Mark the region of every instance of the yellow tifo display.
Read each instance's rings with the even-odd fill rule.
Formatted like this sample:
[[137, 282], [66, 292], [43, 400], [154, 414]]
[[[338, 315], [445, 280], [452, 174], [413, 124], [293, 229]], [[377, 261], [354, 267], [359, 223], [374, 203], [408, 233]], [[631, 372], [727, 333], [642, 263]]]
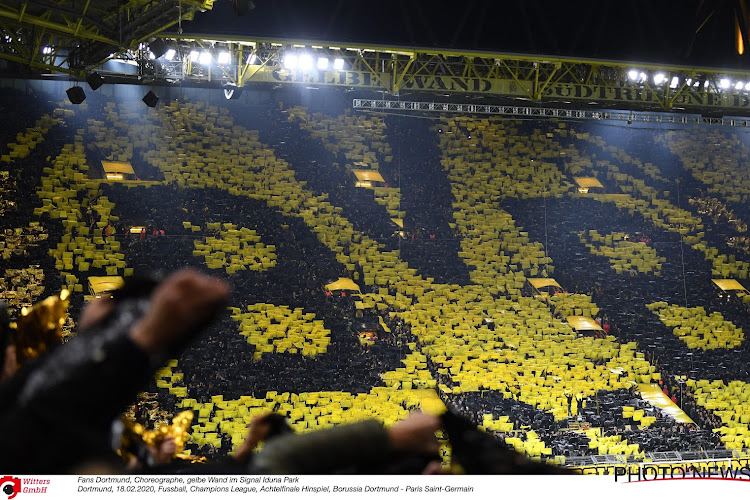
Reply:
[[690, 349], [699, 349], [706, 350], [724, 348], [735, 348], [741, 345], [744, 338], [744, 332], [729, 321], [725, 321], [722, 315], [718, 312], [707, 314], [703, 307], [688, 308], [676, 305], [671, 305], [664, 302], [657, 302], [647, 305], [648, 309], [657, 314], [664, 324], [673, 329], [673, 333], [684, 341]]
[[[432, 414], [440, 414], [445, 411], [445, 406], [433, 390], [403, 388], [395, 385], [387, 387], [375, 387], [367, 394], [354, 394], [337, 391], [325, 391], [296, 394], [287, 392], [270, 391], [259, 397], [243, 396], [236, 400], [224, 400], [223, 395], [213, 395], [211, 400], [203, 403], [187, 398], [182, 374], [179, 370], [177, 360], [170, 360], [166, 366], [157, 371], [156, 378], [157, 387], [166, 388], [171, 393], [183, 399], [178, 406], [194, 410], [196, 414], [192, 428], [192, 440], [199, 445], [210, 444], [217, 447], [221, 444], [221, 433], [230, 434], [233, 444], [237, 445], [243, 441], [247, 432], [247, 426], [254, 417], [274, 410], [287, 416], [292, 427], [298, 432], [306, 432], [345, 423], [350, 423], [373, 417], [388, 426], [404, 418], [412, 411], [419, 409]], [[408, 368], [382, 374], [384, 380], [406, 382], [406, 373], [414, 362], [419, 362], [419, 354], [415, 357], [404, 361]]]
[[[321, 141], [325, 148], [334, 154], [344, 153], [346, 160], [346, 169], [356, 174], [357, 170], [361, 172], [375, 172], [382, 182], [382, 177], [377, 172], [380, 166], [378, 154], [389, 164], [392, 160], [392, 149], [386, 141], [385, 123], [381, 118], [367, 115], [351, 115], [348, 110], [344, 115], [332, 117], [317, 113], [309, 115], [305, 108], [298, 106], [289, 110], [288, 119], [310, 133], [313, 139]], [[363, 182], [359, 179], [357, 186], [365, 186], [373, 190], [375, 201], [385, 207], [392, 218], [403, 219], [405, 214], [400, 207], [401, 202], [400, 189], [393, 187], [375, 187], [369, 182]]]
[[638, 273], [652, 273], [659, 277], [662, 264], [666, 262], [666, 258], [658, 256], [657, 251], [643, 242], [633, 242], [627, 240], [628, 235], [617, 231], [607, 235], [601, 235], [595, 230], [577, 232], [581, 242], [595, 255], [607, 257], [611, 265], [619, 274], [623, 272]]
[[25, 132], [19, 132], [16, 136], [16, 141], [7, 144], [8, 154], [0, 156], [0, 163], [9, 163], [17, 159], [21, 159], [26, 158], [37, 145], [43, 141], [46, 135], [53, 126], [59, 123], [59, 119], [55, 117], [45, 114], [36, 121], [33, 127], [27, 128]]
[[736, 134], [732, 134], [730, 139], [725, 132], [718, 130], [710, 131], [706, 130], [694, 131], [669, 131], [659, 140], [669, 148], [671, 152], [679, 157], [686, 170], [690, 171], [697, 179], [707, 186], [708, 193], [719, 196], [729, 202], [746, 204], [750, 199], [750, 178], [747, 167], [750, 150]]
[[692, 392], [698, 405], [712, 411], [721, 418], [724, 425], [715, 431], [723, 435], [721, 440], [728, 449], [750, 448], [750, 384], [740, 381], [732, 381], [727, 384], [720, 380], [697, 380], [687, 379], [687, 385]]
[[587, 295], [581, 294], [559, 293], [560, 294], [551, 295], [545, 299], [548, 302], [554, 313], [563, 317], [574, 316], [582, 316], [596, 318], [600, 309], [591, 301], [591, 297]]
[[[0, 233], [0, 260], [6, 260], [15, 255], [28, 255], [28, 247], [33, 247], [47, 240], [49, 236], [47, 229], [38, 222], [31, 222], [28, 226], [24, 227], [8, 228]], [[3, 215], [0, 209], [0, 217]], [[0, 191], [0, 198], [2, 193]]]
[[[255, 231], [244, 227], [240, 228], [230, 223], [224, 224], [224, 231], [219, 223], [207, 223], [207, 231], [217, 231], [217, 236], [207, 236], [203, 241], [195, 240], [193, 256], [203, 256], [209, 269], [215, 269], [224, 268], [229, 275], [240, 271], [248, 270], [261, 272], [276, 265], [275, 245], [264, 245]], [[183, 222], [184, 227], [201, 230], [200, 226], [193, 225], [189, 222]]]
[[[83, 292], [83, 284], [74, 271], [81, 273], [89, 272], [92, 267], [109, 276], [132, 274], [132, 269], [125, 269], [124, 253], [119, 253], [120, 243], [113, 238], [104, 236], [104, 228], [109, 224], [118, 220], [117, 216], [110, 215], [115, 205], [106, 198], [98, 188], [98, 182], [87, 180], [86, 173], [89, 168], [86, 164], [83, 142], [64, 146], [59, 156], [53, 160], [53, 167], [46, 167], [37, 193], [43, 205], [34, 209], [34, 215], [39, 216], [46, 213], [52, 218], [61, 220], [65, 230], [60, 243], [49, 252], [56, 260], [56, 268], [63, 272], [63, 276], [71, 289], [76, 292]], [[97, 219], [93, 232], [84, 220], [83, 213], [88, 211]], [[84, 192], [83, 203], [78, 200], [79, 192]]]
[[[716, 277], [732, 277], [746, 279], [750, 274], [750, 263], [738, 261], [720, 252], [717, 248], [708, 246], [705, 242], [702, 221], [688, 211], [679, 208], [659, 196], [669, 197], [669, 191], [659, 192], [643, 180], [621, 172], [619, 167], [605, 160], [598, 160], [595, 169], [590, 154], [584, 155], [573, 146], [561, 150], [555, 140], [549, 142], [549, 151], [557, 151], [565, 160], [563, 167], [566, 173], [573, 175], [583, 173], [614, 181], [618, 191], [625, 194], [595, 194], [590, 197], [603, 203], [612, 203], [621, 210], [626, 210], [631, 214], [638, 212], [656, 226], [681, 235], [692, 248], [702, 252], [707, 260], [713, 263], [712, 274]], [[713, 134], [703, 134], [686, 139], [681, 136], [682, 132], [671, 132], [666, 135], [665, 143], [678, 155], [686, 165], [694, 163], [696, 157], [705, 155], [706, 147], [733, 143], [746, 154], [748, 148], [737, 141], [719, 141]], [[568, 132], [560, 122], [559, 129], [547, 135], [554, 138], [558, 135], [565, 137], [571, 135], [601, 148], [603, 152], [613, 155], [620, 164], [629, 163], [652, 179], [664, 182], [668, 181], [660, 173], [658, 167], [649, 163], [645, 164], [615, 146], [609, 146], [602, 138], [586, 133]], [[718, 181], [704, 181], [710, 185], [715, 182], [714, 190], [731, 184], [733, 202], [739, 202], [742, 197], [741, 192], [747, 192], [750, 186], [746, 173], [740, 173], [740, 178], [728, 176], [725, 172], [718, 173], [711, 163], [706, 163], [704, 156], [701, 168], [706, 168], [709, 174], [717, 176]], [[704, 141], [709, 143], [698, 146], [703, 152], [699, 155], [694, 150], [684, 148], [685, 141], [691, 141], [694, 145]], [[722, 152], [717, 151], [710, 156], [722, 156]], [[683, 146], [678, 145], [683, 140]], [[733, 173], [741, 172], [735, 169]]]
[[[489, 380], [492, 388], [506, 392], [509, 396], [548, 411], [558, 408], [556, 416], [562, 418], [559, 401], [565, 388], [589, 396], [600, 390], [611, 390], [629, 385], [607, 367], [594, 368], [594, 359], [606, 359], [606, 366], [620, 367], [639, 378], [650, 380], [653, 369], [630, 344], [621, 345], [610, 338], [582, 345], [565, 322], [553, 318], [547, 306], [537, 300], [519, 296], [528, 274], [554, 271], [540, 243], [533, 243], [515, 224], [511, 216], [491, 203], [498, 195], [486, 191], [490, 168], [469, 170], [468, 156], [460, 163], [450, 158], [443, 166], [449, 171], [456, 196], [456, 223], [462, 238], [462, 259], [478, 268], [471, 273], [476, 284], [467, 286], [436, 284], [431, 278], [423, 279], [393, 252], [382, 252], [377, 242], [354, 230], [339, 208], [331, 205], [325, 195], [314, 195], [297, 180], [287, 163], [258, 141], [258, 134], [232, 124], [230, 119], [203, 105], [172, 103], [148, 115], [143, 128], [170, 130], [173, 136], [168, 144], [155, 133], [153, 151], [147, 159], [162, 170], [167, 180], [187, 187], [217, 187], [238, 196], [259, 198], [286, 215], [301, 218], [343, 264], [360, 264], [364, 283], [378, 285], [379, 295], [405, 320], [424, 345], [422, 353], [432, 358], [455, 383], [454, 392], [477, 390], [482, 380]], [[389, 409], [409, 390], [386, 390]], [[489, 316], [505, 327], [491, 333], [480, 324]], [[561, 178], [549, 164], [537, 170], [556, 182]], [[541, 195], [547, 188], [535, 178], [524, 183]], [[188, 130], [187, 122], [206, 129], [200, 136]], [[471, 207], [469, 192], [478, 199], [489, 200]], [[562, 195], [554, 181], [548, 189]], [[510, 358], [510, 370], [501, 370]], [[404, 378], [419, 379], [407, 373]]]
[[232, 308], [232, 318], [239, 323], [239, 332], [247, 338], [248, 343], [253, 344], [256, 348], [253, 359], [259, 359], [265, 353], [280, 352], [300, 353], [309, 357], [313, 357], [319, 354], [325, 353], [330, 342], [330, 331], [324, 327], [323, 320], [315, 320], [315, 313], [304, 313], [300, 307], [293, 310], [286, 306], [278, 306], [260, 303], [247, 306], [247, 312], [243, 313], [240, 308]]

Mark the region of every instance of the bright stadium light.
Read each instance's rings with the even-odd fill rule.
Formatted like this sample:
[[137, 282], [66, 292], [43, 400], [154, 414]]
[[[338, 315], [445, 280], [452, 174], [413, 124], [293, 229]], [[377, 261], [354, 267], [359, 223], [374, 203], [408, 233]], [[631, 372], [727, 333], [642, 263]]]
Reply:
[[719, 83], [721, 88], [724, 89], [725, 89], [729, 88], [730, 84], [730, 80], [726, 78], [722, 78]]
[[336, 58], [333, 65], [334, 69], [339, 71], [344, 69], [344, 60], [341, 58]]
[[327, 57], [319, 57], [317, 61], [317, 69], [320, 70], [326, 70], [328, 69], [329, 61]]
[[42, 53], [46, 55], [52, 54], [52, 47], [48, 46], [44, 46], [46, 47], [43, 47]]
[[675, 76], [674, 76], [671, 81], [670, 84], [670, 88], [675, 89], [679, 84], [679, 77]]
[[254, 53], [250, 53], [246, 61], [246, 64], [250, 65], [254, 65], [257, 59], [257, 55]]
[[297, 65], [297, 59], [296, 55], [292, 54], [286, 54], [283, 59], [282, 63], [285, 69], [292, 70], [296, 69]]
[[194, 63], [195, 62], [197, 62], [200, 56], [199, 52], [194, 50], [190, 52], [190, 61]]
[[746, 91], [750, 91], [750, 82], [748, 82], [745, 86], [744, 88]]
[[710, 84], [709, 80], [705, 80], [704, 83], [704, 88], [707, 88]]
[[742, 81], [738, 81], [735, 85], [735, 90], [742, 90], [743, 86], [744, 88], [744, 83]]
[[666, 81], [667, 80], [666, 76], [662, 73], [657, 73], [654, 77], [654, 83], [655, 85], [659, 85]]
[[175, 49], [168, 49], [164, 56], [164, 58], [168, 61], [172, 61], [174, 58], [176, 54], [176, 53]]
[[636, 80], [638, 77], [638, 73], [635, 69], [631, 69], [628, 73], [628, 76], [630, 80]]
[[647, 74], [645, 72], [641, 72], [639, 75], [640, 82], [641, 81], [646, 81], [647, 79]]
[[227, 65], [231, 63], [231, 56], [230, 52], [227, 51], [223, 51], [219, 53], [218, 58], [218, 63], [222, 65]]
[[204, 51], [200, 54], [199, 59], [199, 63], [203, 65], [209, 65], [211, 61], [211, 55], [208, 51]]
[[299, 59], [299, 64], [300, 68], [304, 71], [308, 71], [312, 69], [313, 67], [313, 59], [311, 55], [307, 54], [303, 54]]

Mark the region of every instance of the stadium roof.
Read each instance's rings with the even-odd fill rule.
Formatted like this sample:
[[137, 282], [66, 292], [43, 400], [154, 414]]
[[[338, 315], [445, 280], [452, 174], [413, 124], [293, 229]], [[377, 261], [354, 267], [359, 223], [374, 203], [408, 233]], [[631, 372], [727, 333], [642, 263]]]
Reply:
[[[546, 0], [475, 0], [431, 3], [415, 0], [384, 0], [377, 2], [274, 0], [133, 0], [124, 3], [105, 0], [98, 2], [47, 2], [7, 1], [0, 8], [1, 58], [14, 62], [0, 71], [5, 76], [33, 77], [23, 66], [34, 68], [37, 77], [55, 77], [58, 72], [92, 77], [96, 83], [125, 83], [223, 88], [227, 98], [239, 98], [243, 86], [257, 85], [264, 89], [293, 83], [315, 91], [322, 87], [343, 87], [360, 92], [351, 97], [399, 96], [399, 101], [477, 98], [493, 105], [544, 103], [558, 108], [681, 111], [715, 117], [734, 117], [750, 115], [750, 55], [743, 49], [750, 46], [750, 15], [744, 0], [684, 0], [603, 2], [599, 0], [556, 1]], [[255, 7], [241, 15], [232, 11], [239, 5]]]
[[719, 67], [749, 68], [748, 55], [738, 56], [736, 51], [735, 23], [744, 29], [747, 24], [741, 13], [743, 0], [663, 0], [658, 2], [638, 0], [611, 2], [596, 0], [577, 0], [570, 2], [547, 0], [505, 0], [501, 2], [486, 0], [470, 0], [459, 2], [427, 2], [415, 0], [382, 0], [378, 2], [355, 2], [343, 0], [254, 0], [255, 8], [241, 16], [234, 15], [230, 1], [216, 1], [211, 12], [197, 15], [193, 21], [185, 24], [185, 31], [226, 35], [317, 40], [337, 40], [343, 42], [524, 53]]

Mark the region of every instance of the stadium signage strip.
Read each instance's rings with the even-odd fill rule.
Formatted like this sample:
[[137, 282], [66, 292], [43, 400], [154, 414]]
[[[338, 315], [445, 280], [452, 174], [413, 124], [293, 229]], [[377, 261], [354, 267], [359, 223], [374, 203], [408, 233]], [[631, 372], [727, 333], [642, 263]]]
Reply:
[[538, 117], [583, 120], [595, 120], [632, 122], [662, 124], [723, 126], [731, 127], [750, 128], [750, 119], [738, 117], [705, 117], [695, 114], [656, 112], [642, 112], [595, 110], [582, 110], [561, 108], [529, 107], [510, 105], [491, 105], [431, 102], [403, 101], [368, 99], [353, 99], [353, 108], [358, 109], [383, 112], [424, 112], [481, 114], [511, 116], [516, 117]]
[[[279, 67], [257, 66], [246, 83], [292, 83], [310, 85], [341, 86], [393, 92], [401, 90], [418, 91], [437, 91], [517, 97], [530, 97], [534, 95], [534, 83], [530, 81], [468, 77], [442, 76], [426, 76], [414, 75], [400, 82], [391, 74], [365, 71], [317, 71], [287, 70]], [[660, 89], [559, 83], [550, 85], [543, 89], [542, 98], [579, 99], [583, 100], [627, 104], [649, 104], [662, 107], [668, 99], [672, 99], [672, 105], [683, 107], [750, 109], [750, 95], [730, 94], [724, 95], [719, 93], [693, 89], [667, 94], [667, 89]]]

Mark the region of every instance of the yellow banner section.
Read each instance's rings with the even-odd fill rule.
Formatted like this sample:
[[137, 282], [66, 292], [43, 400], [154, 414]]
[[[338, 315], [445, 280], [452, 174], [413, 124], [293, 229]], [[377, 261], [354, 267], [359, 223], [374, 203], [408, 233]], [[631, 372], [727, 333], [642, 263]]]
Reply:
[[642, 398], [648, 402], [653, 406], [659, 408], [666, 413], [670, 415], [675, 419], [677, 423], [695, 423], [685, 412], [663, 393], [662, 389], [656, 384], [639, 384], [639, 390]]
[[750, 95], [725, 95], [699, 87], [688, 89], [644, 88], [563, 83], [545, 85], [524, 80], [432, 75], [408, 75], [402, 80], [394, 80], [393, 74], [367, 71], [352, 71], [290, 70], [268, 66], [250, 65], [247, 70], [247, 83], [293, 83], [309, 85], [356, 87], [384, 91], [397, 92], [401, 90], [485, 94], [533, 98], [536, 94], [541, 94], [542, 99], [549, 98], [580, 99], [613, 103], [636, 103], [662, 106], [670, 95], [673, 106], [689, 107], [693, 106], [742, 109], [750, 108]]
[[248, 74], [253, 75], [248, 78], [247, 83], [293, 83], [311, 85], [340, 86], [364, 88], [390, 91], [390, 75], [369, 72], [349, 71], [320, 71], [316, 70], [306, 71], [298, 70], [292, 71], [284, 69], [264, 66], [249, 66]]

